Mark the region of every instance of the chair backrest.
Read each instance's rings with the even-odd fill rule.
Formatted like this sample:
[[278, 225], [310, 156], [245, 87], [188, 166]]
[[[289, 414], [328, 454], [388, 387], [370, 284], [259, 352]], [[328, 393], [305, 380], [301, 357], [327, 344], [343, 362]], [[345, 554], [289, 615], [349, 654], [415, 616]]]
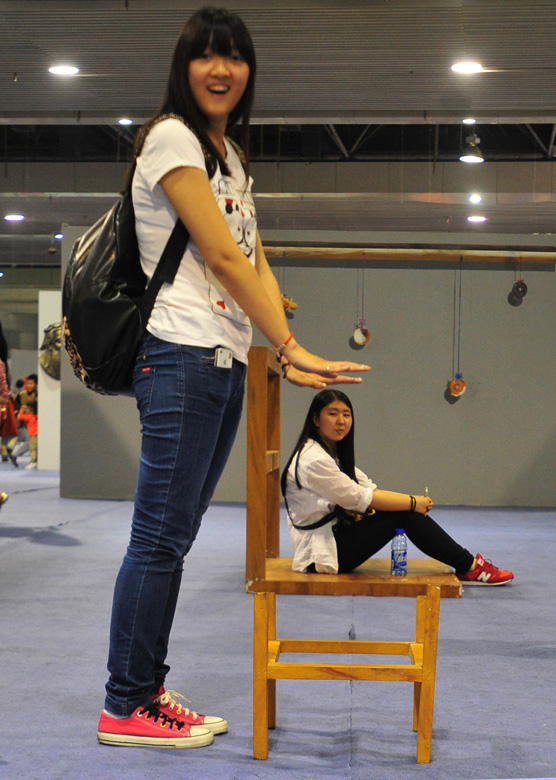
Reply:
[[247, 407], [247, 521], [246, 548], [246, 581], [263, 581], [265, 577], [265, 562], [267, 558], [275, 558], [279, 556], [280, 492], [279, 486], [280, 470], [280, 387], [281, 371], [274, 351], [266, 347], [251, 347], [249, 353]]

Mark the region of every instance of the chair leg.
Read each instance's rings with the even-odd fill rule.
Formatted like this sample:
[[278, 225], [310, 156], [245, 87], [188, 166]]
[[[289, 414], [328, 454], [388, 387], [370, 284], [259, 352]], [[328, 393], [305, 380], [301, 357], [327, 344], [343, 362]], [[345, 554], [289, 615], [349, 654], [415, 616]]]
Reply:
[[440, 587], [428, 584], [424, 620], [423, 657], [423, 677], [419, 699], [418, 715], [417, 758], [417, 763], [428, 763], [431, 759], [431, 751], [433, 718], [435, 687], [438, 632], [440, 605]]
[[[418, 596], [416, 599], [416, 617], [415, 638], [416, 642], [422, 644], [424, 640], [426, 604], [426, 596]], [[420, 702], [421, 688], [422, 682], [415, 682], [413, 685], [413, 731], [417, 731], [418, 727], [418, 721]]]
[[[268, 710], [268, 728], [274, 729], [276, 725], [276, 680], [267, 680]], [[268, 609], [268, 641], [276, 639], [276, 593], [268, 593], [267, 597]]]
[[253, 663], [253, 758], [258, 759], [267, 759], [268, 755], [268, 686], [267, 682], [268, 650], [268, 593], [254, 593]]

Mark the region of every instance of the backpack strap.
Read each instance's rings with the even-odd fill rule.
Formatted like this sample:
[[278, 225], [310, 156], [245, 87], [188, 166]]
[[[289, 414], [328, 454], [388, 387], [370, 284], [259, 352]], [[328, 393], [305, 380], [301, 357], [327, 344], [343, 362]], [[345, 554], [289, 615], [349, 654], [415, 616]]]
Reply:
[[339, 507], [337, 505], [335, 509], [328, 513], [317, 521], [313, 523], [303, 525], [294, 523], [290, 516], [290, 521], [295, 528], [301, 530], [305, 531], [312, 530], [323, 526], [335, 519], [340, 517], [338, 511]]
[[[178, 218], [170, 235], [154, 272], [147, 286], [141, 302], [141, 306], [145, 320], [148, 319], [163, 283], [172, 284], [174, 280], [189, 239], [189, 233], [180, 218]], [[158, 123], [167, 119], [176, 119], [186, 126], [193, 133], [192, 129], [181, 115], [169, 113], [157, 117], [151, 125], [149, 131]], [[200, 142], [206, 163], [211, 158], [204, 145]]]
[[145, 315], [150, 314], [163, 283], [172, 284], [183, 256], [189, 238], [189, 234], [182, 220], [178, 218], [169, 237], [160, 259], [143, 295], [141, 302], [141, 309]]
[[284, 501], [289, 520], [294, 528], [304, 531], [313, 530], [323, 526], [337, 518], [340, 522], [344, 522], [348, 516], [345, 510], [338, 505], [335, 505], [334, 509], [318, 520], [310, 524], [298, 524], [293, 521], [289, 508], [286, 496], [284, 495]]

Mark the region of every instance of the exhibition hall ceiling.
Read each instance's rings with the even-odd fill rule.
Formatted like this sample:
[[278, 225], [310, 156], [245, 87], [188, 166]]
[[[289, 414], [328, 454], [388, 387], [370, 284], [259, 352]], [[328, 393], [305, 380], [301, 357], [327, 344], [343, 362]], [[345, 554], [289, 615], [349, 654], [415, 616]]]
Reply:
[[[550, 247], [556, 185], [553, 163], [556, 152], [556, 2], [549, 0], [275, 0], [219, 1], [239, 12], [253, 34], [258, 58], [257, 93], [253, 119], [253, 158], [254, 162], [335, 165], [426, 163], [430, 174], [419, 188], [374, 188], [371, 175], [365, 195], [327, 191], [282, 193], [278, 198], [268, 192], [258, 201], [262, 227], [270, 229], [376, 231], [465, 231], [500, 234], [545, 235], [544, 243]], [[95, 184], [94, 164], [128, 161], [136, 128], [156, 111], [163, 91], [172, 50], [181, 25], [202, 2], [127, 0], [0, 0], [0, 146], [3, 164], [0, 209], [25, 213], [25, 224], [9, 225], [0, 219], [0, 263], [59, 264], [59, 253], [45, 251], [61, 222], [78, 225], [96, 218], [111, 196]], [[476, 131], [486, 162], [476, 168], [517, 164], [516, 186], [502, 189], [492, 175], [481, 206], [489, 221], [480, 226], [465, 224], [468, 174], [460, 192], [445, 181], [441, 189], [435, 179], [435, 166], [454, 162], [455, 168], [466, 137]], [[78, 163], [92, 163], [86, 192], [67, 191], [54, 174], [35, 192], [33, 167], [49, 164], [53, 170]], [[479, 60], [484, 71], [473, 75], [454, 74], [450, 65], [459, 60]], [[63, 79], [49, 74], [48, 67], [59, 62], [80, 67], [78, 76]], [[122, 116], [134, 120], [129, 128], [116, 124]], [[475, 127], [461, 124], [466, 116], [476, 118]]]

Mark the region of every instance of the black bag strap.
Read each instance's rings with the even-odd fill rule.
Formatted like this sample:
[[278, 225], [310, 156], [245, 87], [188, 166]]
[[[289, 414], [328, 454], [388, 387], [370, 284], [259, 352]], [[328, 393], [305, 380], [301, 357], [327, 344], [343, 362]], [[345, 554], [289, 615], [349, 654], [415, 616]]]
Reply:
[[294, 523], [290, 518], [292, 525], [296, 528], [300, 530], [312, 530], [323, 526], [335, 519], [339, 517], [338, 508], [340, 507], [336, 506], [335, 509], [328, 513], [320, 519], [314, 523], [302, 525]]
[[189, 238], [189, 234], [181, 219], [178, 219], [168, 239], [159, 261], [142, 298], [142, 309], [146, 312], [150, 312], [153, 307], [157, 296], [163, 283], [172, 284], [174, 280]]
[[340, 517], [342, 513], [346, 512], [337, 504], [332, 511], [328, 513], [318, 520], [310, 524], [296, 524], [292, 518], [286, 496], [284, 495], [284, 500], [289, 520], [295, 528], [306, 531], [315, 529], [323, 526], [335, 519]]

